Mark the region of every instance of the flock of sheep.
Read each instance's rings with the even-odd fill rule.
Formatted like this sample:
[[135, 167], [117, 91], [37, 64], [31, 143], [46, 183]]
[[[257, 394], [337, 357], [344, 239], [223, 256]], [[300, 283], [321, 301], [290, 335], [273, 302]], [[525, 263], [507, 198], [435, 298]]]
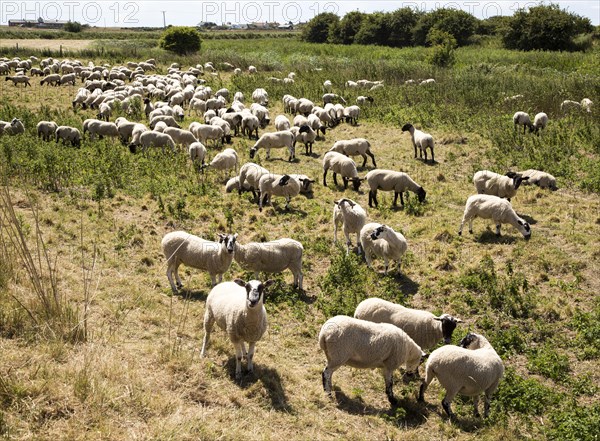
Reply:
[[[250, 107], [246, 107], [244, 93], [236, 92], [232, 97], [227, 89], [213, 91], [200, 76], [216, 72], [211, 62], [182, 71], [177, 63], [170, 66], [166, 75], [152, 74], [157, 69], [155, 60], [128, 63], [124, 67], [97, 66], [69, 60], [31, 59], [0, 59], [0, 73], [16, 73], [5, 80], [31, 87], [27, 73], [44, 76], [40, 86], [75, 85], [77, 80], [83, 81], [72, 102], [73, 108], [94, 109], [98, 118], [84, 120], [82, 128], [58, 125], [55, 121], [39, 121], [36, 132], [40, 138], [79, 147], [85, 135], [91, 140], [107, 137], [118, 139], [134, 153], [151, 148], [159, 148], [177, 152], [177, 146], [183, 146], [199, 169], [212, 168], [229, 173], [238, 168], [238, 154], [234, 148], [226, 148], [206, 164], [209, 142], [217, 146], [230, 142], [233, 136], [247, 136], [256, 141], [249, 153], [251, 160], [264, 148], [268, 160], [273, 149], [287, 149], [287, 160], [294, 161], [297, 142], [304, 144], [306, 154], [311, 156], [314, 141], [344, 121], [356, 126], [360, 113], [360, 105], [371, 105], [375, 100], [369, 96], [358, 96], [357, 105], [347, 106], [344, 98], [332, 92], [332, 82], [324, 82], [323, 108], [305, 98], [283, 97], [284, 112], [293, 115], [293, 122], [283, 113], [274, 119], [275, 132], [258, 133], [271, 123], [268, 92], [262, 88], [254, 90]], [[252, 371], [255, 346], [267, 329], [267, 317], [263, 302], [272, 280], [258, 281], [259, 273], [276, 273], [289, 269], [293, 275], [295, 288], [303, 289], [302, 259], [304, 246], [296, 240], [285, 238], [265, 243], [238, 243], [237, 234], [219, 235], [216, 243], [182, 231], [165, 234], [161, 244], [167, 263], [167, 278], [174, 293], [183, 286], [177, 270], [182, 264], [210, 273], [213, 288], [207, 298], [204, 325], [205, 334], [201, 354], [205, 356], [214, 323], [225, 330], [236, 351], [236, 379], [241, 379], [241, 361], [246, 358], [248, 371]], [[394, 405], [392, 372], [403, 365], [408, 373], [416, 372], [426, 353], [441, 342], [451, 343], [452, 332], [461, 321], [445, 313], [438, 317], [426, 311], [414, 310], [376, 298], [371, 298], [359, 304], [353, 317], [339, 316], [330, 319], [320, 328], [319, 343], [328, 361], [322, 375], [324, 391], [331, 393], [333, 371], [344, 365], [360, 368], [382, 368], [388, 400]], [[442, 402], [446, 414], [452, 417], [451, 402], [457, 394], [473, 396], [476, 416], [479, 395], [485, 393], [485, 416], [489, 411], [490, 397], [497, 388], [504, 371], [502, 361], [485, 337], [470, 333], [456, 346], [441, 346], [429, 355], [419, 395], [421, 401], [430, 382], [436, 377], [447, 392]], [[403, 194], [410, 190], [422, 203], [426, 197], [426, 190], [405, 173], [377, 168], [375, 156], [370, 142], [363, 138], [337, 141], [323, 157], [323, 185], [327, 187], [327, 173], [331, 170], [336, 186], [339, 174], [346, 189], [351, 181], [354, 191], [365, 181], [369, 188], [368, 207], [378, 207], [378, 190], [394, 192], [393, 205], [404, 204]], [[462, 233], [464, 223], [468, 221], [470, 233], [474, 217], [494, 220], [498, 236], [501, 224], [511, 224], [528, 240], [532, 229], [513, 209], [510, 201], [522, 184], [534, 184], [556, 190], [556, 178], [537, 169], [502, 175], [485, 170], [477, 172], [473, 178], [476, 194], [468, 198], [458, 233]], [[373, 256], [383, 259], [386, 274], [391, 260], [399, 262], [409, 247], [406, 238], [390, 226], [368, 221], [365, 209], [348, 197], [334, 202], [333, 211], [334, 242], [341, 225], [349, 254], [352, 244], [351, 235], [356, 235], [356, 246], [371, 268]], [[252, 191], [260, 211], [275, 197], [286, 198], [286, 209], [292, 198], [300, 193], [311, 193], [315, 181], [302, 174], [275, 174], [252, 161], [239, 166], [239, 174], [227, 182], [225, 191]], [[401, 130], [410, 133], [415, 155], [435, 162], [433, 136], [405, 123]], [[548, 118], [544, 112], [536, 115], [533, 123], [525, 112], [516, 112], [513, 123], [537, 132], [547, 126]], [[244, 269], [255, 273], [255, 280], [222, 282], [234, 259]], [[0, 122], [0, 135], [18, 135], [26, 131], [21, 121], [17, 117], [10, 122]], [[382, 81], [347, 81], [346, 88], [361, 87], [374, 90], [384, 87]], [[147, 117], [148, 125], [121, 117], [109, 122], [116, 111], [134, 116], [136, 108]], [[374, 168], [361, 178], [352, 156], [363, 157], [363, 169], [369, 156]], [[186, 130], [180, 126], [187, 112], [202, 117], [202, 122], [192, 122]], [[270, 80], [288, 84], [295, 82], [295, 73], [290, 73], [287, 78]], [[586, 99], [579, 106], [591, 112], [592, 102]], [[420, 84], [435, 83], [432, 78]], [[252, 65], [247, 72], [257, 73]]]

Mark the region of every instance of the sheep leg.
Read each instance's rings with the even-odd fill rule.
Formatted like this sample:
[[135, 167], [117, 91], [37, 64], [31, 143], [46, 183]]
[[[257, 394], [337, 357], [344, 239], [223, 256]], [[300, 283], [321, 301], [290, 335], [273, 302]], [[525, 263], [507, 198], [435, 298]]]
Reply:
[[434, 157], [434, 153], [432, 145], [430, 148], [431, 152], [432, 159], [431, 162], [434, 163], [435, 163]]
[[486, 419], [489, 415], [490, 408], [491, 394], [486, 391], [484, 401], [484, 416]]
[[175, 283], [173, 280], [173, 269], [172, 264], [170, 264], [167, 269], [166, 274], [169, 282], [172, 289], [173, 293], [177, 293], [177, 288]]
[[500, 232], [501, 224], [496, 224], [496, 236], [499, 237], [501, 236]]
[[365, 167], [367, 162], [367, 158], [366, 154], [365, 155], [364, 153], [360, 155], [362, 156], [364, 161], [363, 162], [362, 166], [363, 168]]
[[349, 182], [348, 178], [344, 177], [342, 178], [344, 185], [344, 186], [345, 191], [348, 187], [348, 180]]
[[[424, 149], [422, 149], [421, 152], [424, 153], [424, 157], [425, 157], [424, 161], [427, 162], [427, 152], [426, 148]], [[420, 156], [421, 157], [422, 157], [421, 153]]]
[[334, 371], [329, 365], [327, 365], [322, 372], [322, 380], [324, 391], [330, 396], [331, 396], [332, 388], [332, 375]]
[[444, 409], [449, 418], [454, 418], [454, 414], [452, 412], [451, 408], [451, 404], [456, 394], [452, 394], [448, 392], [442, 401], [442, 406]]
[[337, 173], [335, 172], [333, 172], [333, 179], [335, 186], [338, 186], [337, 177]]
[[323, 186], [325, 186], [326, 188], [327, 184], [326, 181], [327, 169], [326, 169], [323, 174]]
[[401, 194], [398, 192], [394, 192], [394, 195], [393, 206], [397, 206], [397, 200], [399, 195], [399, 193], [401, 197]]
[[358, 255], [360, 256], [362, 252], [362, 246], [360, 240], [360, 233], [357, 233], [357, 247]]
[[[377, 167], [376, 164], [374, 155], [370, 152], [366, 152], [368, 156], [369, 155], [371, 157], [373, 164], [374, 167]], [[364, 168], [364, 165], [363, 166]]]
[[369, 207], [373, 207], [372, 202], [376, 207], [378, 206], [377, 195], [377, 190], [372, 190], [370, 191], [369, 192]]
[[417, 158], [417, 147], [416, 143], [413, 142], [414, 150], [414, 158]]
[[404, 203], [403, 192], [400, 192], [400, 201], [402, 206], [404, 206]]
[[236, 364], [235, 377], [236, 381], [240, 381], [242, 377], [241, 368], [241, 363], [243, 356], [243, 343], [235, 342], [237, 343], [234, 343], [236, 354]]
[[204, 336], [203, 343], [200, 356], [204, 358], [206, 354], [206, 349], [208, 348], [210, 336], [215, 320], [208, 308], [204, 317], [204, 330], [205, 334]]
[[480, 414], [478, 408], [479, 400], [479, 396], [474, 396], [473, 399], [474, 413], [474, 417], [479, 418], [480, 416]]
[[372, 268], [372, 259], [370, 253], [371, 252], [365, 252], [365, 259], [368, 267], [371, 268]]
[[[255, 348], [256, 342], [250, 342], [249, 345], [247, 353], [245, 353], [245, 355], [247, 359], [247, 372], [249, 373], [253, 373], [254, 368], [253, 363], [253, 357], [255, 352]], [[244, 345], [242, 343], [242, 347], [245, 349]]]
[[216, 286], [217, 283], [216, 282], [217, 277], [216, 274], [212, 274], [212, 273], [210, 274], [212, 287]]
[[345, 231], [344, 233], [346, 238], [347, 251], [347, 255], [349, 254], [350, 248], [352, 244], [351, 239], [350, 241], [349, 233]]
[[385, 381], [385, 392], [391, 405], [396, 407], [397, 403], [397, 399], [394, 397], [393, 388], [393, 370], [387, 368], [383, 368], [383, 373]]
[[389, 266], [389, 261], [387, 257], [384, 257], [384, 275], [387, 275]]

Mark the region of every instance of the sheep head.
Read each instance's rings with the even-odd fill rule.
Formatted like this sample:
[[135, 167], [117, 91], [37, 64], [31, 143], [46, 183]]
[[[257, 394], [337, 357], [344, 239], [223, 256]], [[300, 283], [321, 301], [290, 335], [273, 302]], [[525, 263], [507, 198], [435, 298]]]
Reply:
[[292, 178], [288, 175], [283, 175], [279, 181], [278, 184], [279, 186], [283, 186], [287, 185], [289, 181]]
[[426, 192], [423, 187], [419, 187], [419, 189], [417, 192], [418, 199], [421, 204], [425, 199], [426, 197]]
[[402, 131], [405, 132], [405, 131], [409, 131], [414, 128], [412, 124], [408, 123], [406, 124], [402, 127]]
[[445, 344], [451, 343], [453, 331], [454, 331], [458, 323], [462, 323], [463, 321], [448, 314], [443, 314], [438, 317], [434, 317], [434, 320], [441, 321], [442, 332]]
[[263, 283], [257, 280], [253, 280], [246, 282], [241, 279], [235, 279], [234, 282], [238, 285], [246, 289], [248, 306], [249, 308], [253, 308], [257, 306], [261, 301], [261, 299], [264, 304], [264, 298], [265, 290], [275, 282], [270, 279]]
[[230, 235], [218, 234], [219, 239], [219, 243], [222, 244], [229, 254], [233, 253], [235, 248], [235, 244], [238, 236], [237, 234]]

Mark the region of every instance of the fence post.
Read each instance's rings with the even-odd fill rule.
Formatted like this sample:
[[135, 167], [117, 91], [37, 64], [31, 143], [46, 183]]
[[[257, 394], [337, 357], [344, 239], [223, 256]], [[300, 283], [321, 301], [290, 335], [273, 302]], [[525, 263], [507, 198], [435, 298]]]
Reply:
[[63, 47], [61, 43], [59, 50], [60, 57], [63, 57]]

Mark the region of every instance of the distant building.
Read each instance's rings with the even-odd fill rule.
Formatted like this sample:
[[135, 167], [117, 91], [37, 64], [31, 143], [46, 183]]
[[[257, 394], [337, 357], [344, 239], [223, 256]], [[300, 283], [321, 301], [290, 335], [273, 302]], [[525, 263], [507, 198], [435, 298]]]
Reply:
[[9, 20], [7, 25], [14, 27], [30, 27], [39, 28], [58, 29], [62, 29], [69, 21], [53, 20], [45, 20], [41, 17], [36, 20]]

